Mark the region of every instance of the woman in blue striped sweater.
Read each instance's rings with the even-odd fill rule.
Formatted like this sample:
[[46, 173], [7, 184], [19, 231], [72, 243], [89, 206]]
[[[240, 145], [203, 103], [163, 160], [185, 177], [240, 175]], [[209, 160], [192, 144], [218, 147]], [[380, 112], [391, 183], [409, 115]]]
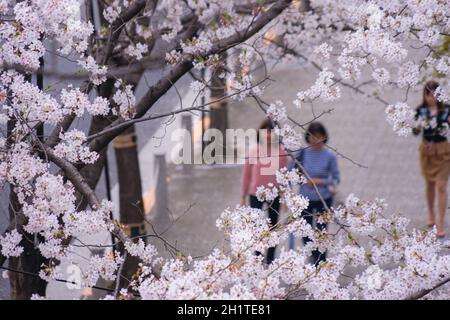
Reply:
[[[317, 220], [317, 216], [324, 212], [326, 208], [323, 202], [325, 202], [328, 208], [332, 206], [333, 197], [337, 185], [340, 181], [340, 175], [336, 155], [330, 150], [325, 147], [329, 137], [326, 128], [319, 122], [312, 122], [308, 128], [305, 137], [308, 147], [301, 150], [296, 154], [296, 159], [302, 166], [312, 180], [300, 187], [300, 194], [306, 197], [310, 200], [308, 208], [303, 211], [302, 216], [312, 227]], [[326, 258], [326, 253], [322, 253], [317, 250], [312, 251], [312, 261], [317, 265]], [[316, 223], [316, 228], [323, 231], [328, 226], [324, 223]], [[289, 248], [294, 249], [294, 237], [290, 234], [289, 243]], [[296, 167], [296, 162], [290, 161], [289, 169]], [[306, 244], [311, 241], [309, 238], [303, 238], [303, 243]]]

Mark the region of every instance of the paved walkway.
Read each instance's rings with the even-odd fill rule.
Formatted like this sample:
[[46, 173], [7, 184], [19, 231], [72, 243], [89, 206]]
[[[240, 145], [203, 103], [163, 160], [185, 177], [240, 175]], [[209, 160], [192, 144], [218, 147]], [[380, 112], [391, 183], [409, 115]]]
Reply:
[[[358, 95], [344, 90], [343, 97], [338, 103], [327, 105], [318, 103], [313, 106], [316, 115], [330, 108], [334, 109], [331, 114], [325, 115], [319, 119], [327, 126], [330, 136], [329, 144], [347, 157], [368, 168], [363, 168], [341, 157], [338, 158], [342, 179], [340, 191], [344, 197], [353, 192], [362, 199], [385, 198], [390, 212], [400, 212], [412, 220], [412, 226], [421, 227], [425, 222], [426, 207], [423, 192], [423, 182], [419, 172], [417, 148], [419, 143], [419, 138], [411, 137], [398, 137], [386, 121], [384, 113], [384, 106], [377, 102], [365, 101]], [[194, 256], [205, 254], [215, 245], [222, 244], [222, 236], [215, 226], [215, 221], [225, 207], [234, 207], [239, 201], [239, 183], [242, 166], [216, 166], [212, 167], [196, 166], [191, 175], [185, 175], [173, 165], [169, 169], [169, 208], [172, 216], [176, 221], [165, 236], [170, 242], [174, 243], [185, 252]], [[295, 109], [291, 102], [295, 99], [297, 90], [308, 88], [314, 79], [314, 69], [309, 72], [283, 68], [272, 74], [275, 81], [265, 92], [264, 99], [269, 102], [275, 99], [283, 99], [289, 111], [299, 122], [304, 123], [314, 118], [310, 107], [304, 106], [302, 110]], [[243, 102], [232, 102], [230, 106], [230, 122], [232, 128], [257, 128], [263, 118], [263, 114], [250, 98]], [[410, 93], [411, 105], [415, 105], [420, 100], [420, 92]], [[392, 92], [385, 96], [386, 100], [395, 102], [396, 93]], [[311, 75], [308, 79], [300, 73]]]

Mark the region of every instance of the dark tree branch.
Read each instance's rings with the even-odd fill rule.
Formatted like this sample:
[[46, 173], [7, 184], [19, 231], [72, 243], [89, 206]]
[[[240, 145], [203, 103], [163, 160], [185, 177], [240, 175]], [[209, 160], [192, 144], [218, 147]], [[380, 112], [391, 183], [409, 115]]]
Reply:
[[[174, 83], [190, 70], [192, 67], [193, 56], [186, 56], [168, 72], [168, 74], [158, 81], [154, 86], [150, 88], [144, 96], [139, 102], [136, 107], [136, 114], [134, 118], [138, 118], [143, 117], [148, 110], [172, 87]], [[206, 54], [207, 56], [220, 53], [229, 49], [245, 41], [258, 32], [287, 8], [290, 4], [292, 0], [280, 0], [271, 7], [265, 12], [261, 14], [259, 18], [255, 20], [252, 27], [244, 34], [236, 34], [230, 37], [217, 42]], [[115, 130], [111, 131], [106, 134], [91, 141], [90, 145], [90, 149], [94, 151], [100, 151], [114, 138], [130, 126], [120, 126]], [[107, 129], [117, 126], [125, 121], [124, 119], [116, 119]]]

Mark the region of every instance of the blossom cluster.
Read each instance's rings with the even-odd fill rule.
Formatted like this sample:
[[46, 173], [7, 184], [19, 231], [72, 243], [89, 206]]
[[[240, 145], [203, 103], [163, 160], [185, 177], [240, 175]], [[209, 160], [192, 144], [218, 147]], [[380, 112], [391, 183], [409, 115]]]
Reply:
[[4, 236], [0, 236], [0, 240], [1, 252], [3, 256], [8, 257], [15, 257], [19, 256], [23, 252], [23, 248], [19, 245], [22, 239], [22, 234], [18, 233], [16, 229], [15, 229], [10, 232], [6, 233]]
[[[158, 2], [155, 8], [143, 7], [141, 19], [132, 19], [113, 32], [125, 32], [109, 50], [102, 47], [104, 30], [98, 30], [93, 38], [94, 26], [83, 16], [79, 0], [36, 0], [13, 3], [0, 0], [0, 14], [11, 18], [0, 20], [0, 64], [3, 70], [0, 74], [0, 124], [13, 124], [8, 136], [0, 138], [0, 184], [9, 184], [17, 196], [26, 223], [0, 237], [1, 254], [6, 257], [16, 257], [24, 252], [20, 244], [25, 234], [38, 235], [36, 247], [47, 261], [38, 275], [48, 281], [61, 275], [61, 262], [68, 261], [73, 249], [69, 243], [104, 231], [122, 236], [119, 224], [111, 220], [112, 203], [107, 200], [90, 203], [90, 207], [78, 209], [75, 181], [54, 171], [46, 152], [75, 171], [78, 165], [95, 163], [99, 155], [88, 147], [86, 134], [80, 130], [64, 128], [63, 119], [84, 117], [86, 111], [92, 116], [116, 115], [126, 120], [136, 116], [136, 98], [131, 85], [118, 78], [109, 97], [92, 97], [96, 87], [113, 77], [114, 69], [104, 64], [121, 61], [121, 51], [132, 60], [140, 60], [153, 53], [149, 39], [164, 43], [162, 51], [168, 63], [190, 62], [195, 71], [207, 71], [205, 82], [193, 81], [190, 88], [200, 95], [205, 94], [208, 74], [218, 74], [226, 85], [229, 95], [237, 99], [261, 97], [264, 87], [254, 73], [259, 62], [266, 67], [266, 60], [297, 56], [299, 61], [309, 63], [319, 71], [310, 88], [299, 92], [294, 104], [298, 106], [319, 99], [327, 103], [339, 99], [343, 85], [361, 90], [363, 84], [375, 82], [377, 90], [388, 85], [407, 91], [420, 83], [421, 77], [434, 73], [443, 78], [448, 76], [450, 65], [448, 57], [442, 53], [449, 24], [448, 3], [442, 0], [373, 1], [355, 4], [353, 0], [311, 0], [312, 11], [305, 12], [299, 9], [297, 1], [248, 41], [241, 40], [260, 17], [265, 18], [271, 7], [259, 1], [248, 15], [237, 13], [246, 10], [239, 1], [170, 0]], [[284, 299], [296, 292], [315, 299], [401, 299], [434, 287], [450, 275], [450, 258], [443, 244], [436, 239], [435, 230], [425, 231], [410, 228], [408, 219], [388, 213], [386, 203], [381, 199], [366, 201], [349, 194], [344, 205], [326, 210], [316, 221], [338, 227], [336, 233], [314, 229], [303, 217], [310, 200], [294, 191], [293, 186], [307, 182], [300, 171], [283, 168], [276, 173], [277, 184], [259, 187], [257, 193], [258, 200], [272, 202], [277, 196], [288, 209], [287, 218], [273, 227], [262, 210], [241, 206], [225, 210], [215, 224], [229, 240], [230, 251], [215, 249], [203, 259], [182, 255], [167, 259], [160, 256], [155, 247], [140, 240], [122, 239], [127, 253], [141, 260], [130, 288], [119, 290], [121, 297], [133, 290], [146, 299]], [[28, 76], [39, 68], [44, 54], [57, 54], [77, 63], [89, 76], [86, 90], [69, 86], [56, 90], [39, 89]], [[115, 282], [126, 255], [107, 251], [104, 255], [92, 255], [83, 271], [83, 285], [92, 286], [101, 278]], [[303, 137], [289, 121], [287, 107], [277, 101], [268, 105], [266, 114], [276, 123], [275, 132], [287, 150], [298, 150]], [[404, 102], [392, 102], [386, 108], [387, 119], [399, 135], [407, 135], [413, 125], [413, 110]], [[255, 253], [277, 245], [290, 234], [297, 238], [308, 237], [312, 241], [294, 250], [283, 250], [269, 267]], [[133, 2], [125, 0], [105, 1], [104, 18], [112, 25]], [[57, 128], [56, 143], [35, 138], [34, 127], [40, 124]], [[317, 265], [308, 260], [313, 250], [330, 253], [326, 261]], [[445, 79], [435, 94], [441, 102], [448, 99], [450, 91]], [[448, 298], [448, 285], [432, 291], [425, 298]], [[47, 50], [47, 40], [57, 43], [58, 53]], [[413, 48], [422, 48], [416, 60], [408, 59]], [[188, 36], [191, 27], [197, 29], [194, 36]], [[220, 56], [225, 49], [229, 55], [226, 60]], [[196, 22], [186, 28], [186, 20]], [[343, 275], [350, 279], [347, 283], [342, 280]], [[231, 38], [229, 46], [221, 46]]]
[[107, 115], [109, 112], [109, 103], [105, 98], [101, 97], [96, 97], [93, 102], [90, 102], [88, 95], [84, 93], [78, 88], [71, 89], [70, 87], [67, 91], [66, 88], [61, 90], [61, 101], [63, 105], [64, 110], [63, 111], [64, 114], [69, 114], [73, 113], [79, 117], [83, 115], [86, 109], [91, 115]]
[[92, 56], [86, 56], [88, 57], [82, 59], [78, 61], [78, 64], [84, 69], [89, 72], [89, 75], [90, 79], [95, 85], [99, 85], [106, 81], [106, 76], [107, 70], [106, 66], [102, 66], [97, 64], [95, 60]]
[[[19, 118], [33, 126], [38, 121], [55, 125], [61, 120], [64, 114], [63, 110], [55, 98], [39, 89], [38, 87], [26, 81], [24, 76], [14, 71], [5, 71], [0, 74], [0, 91], [8, 92], [7, 97], [9, 98], [10, 104], [6, 104], [2, 107], [7, 111], [7, 115], [10, 117], [14, 116]], [[21, 130], [28, 132], [27, 128], [21, 127]]]
[[112, 98], [117, 105], [117, 109], [112, 110], [113, 114], [120, 115], [124, 119], [131, 119], [135, 113], [135, 109], [136, 99], [131, 85], [125, 84], [120, 80], [115, 82], [116, 91]]
[[152, 245], [151, 244], [145, 245], [144, 241], [140, 238], [137, 243], [129, 242], [125, 243], [125, 247], [128, 253], [132, 255], [133, 256], [139, 257], [144, 263], [149, 263], [152, 261], [153, 257], [157, 255], [157, 253], [156, 248]]
[[290, 125], [290, 124], [286, 123], [281, 126], [282, 127], [276, 126], [274, 131], [281, 140], [282, 138], [283, 144], [287, 149], [292, 151], [299, 150], [302, 145], [302, 135], [297, 131]]
[[[312, 10], [307, 12], [288, 10], [281, 15], [279, 24], [274, 28], [289, 50], [289, 54], [277, 47], [281, 40], [269, 45], [273, 51], [265, 50], [268, 57], [276, 59], [296, 57], [301, 63], [307, 62], [320, 71], [318, 83], [309, 90], [301, 91], [294, 103], [300, 107], [302, 102], [319, 97], [322, 92], [326, 100], [340, 97], [339, 90], [334, 82], [341, 82], [351, 90], [367, 96], [379, 96], [381, 87], [389, 85], [396, 89], [403, 89], [407, 96], [411, 88], [416, 88], [426, 78], [439, 77], [442, 82], [439, 92], [440, 99], [444, 102], [448, 100], [450, 90], [448, 86], [448, 58], [446, 52], [446, 37], [449, 21], [447, 2], [439, 0], [432, 0], [424, 2], [410, 1], [393, 1], [388, 4], [381, 0], [358, 4], [348, 0], [339, 1], [319, 0], [310, 2]], [[407, 120], [399, 116], [387, 120], [392, 123], [396, 123], [394, 130], [401, 135], [406, 135], [409, 130], [405, 129]], [[373, 79], [380, 87], [374, 87], [373, 91], [360, 89], [359, 83], [364, 84], [371, 83], [364, 74], [371, 74]], [[327, 94], [326, 87], [336, 86], [336, 90], [331, 95]], [[388, 104], [396, 105], [401, 103], [393, 102]], [[295, 21], [303, 21], [296, 25]]]
[[414, 112], [410, 106], [403, 102], [399, 102], [398, 104], [392, 105], [387, 106], [385, 110], [387, 117], [387, 121], [392, 125], [395, 132], [400, 136], [404, 136], [408, 135], [411, 131], [412, 125], [414, 121]]
[[[343, 226], [336, 234], [322, 233], [319, 238], [317, 234], [301, 217], [296, 217], [284, 227], [269, 231], [267, 222], [259, 210], [246, 207], [237, 207], [233, 210], [225, 210], [217, 221], [217, 226], [225, 231], [232, 249], [232, 255], [227, 255], [216, 248], [208, 257], [197, 260], [172, 259], [162, 262], [160, 277], [156, 277], [148, 270], [142, 272], [136, 286], [143, 299], [279, 299], [286, 298], [294, 287], [299, 292], [304, 292], [309, 298], [320, 299], [393, 299], [406, 298], [426, 288], [431, 288], [450, 275], [448, 255], [442, 255], [443, 245], [437, 241], [434, 233], [407, 229], [408, 220], [397, 216], [386, 217], [386, 206], [382, 200], [368, 201], [360, 200], [354, 195], [350, 195], [343, 206], [332, 211], [330, 219]], [[312, 244], [293, 250], [281, 249], [279, 255], [270, 266], [265, 267], [260, 256], [255, 256], [252, 252], [278, 243], [283, 237], [282, 232], [293, 232], [296, 237], [308, 236], [313, 239]], [[317, 266], [309, 261], [308, 256], [314, 248], [330, 251], [327, 260]], [[349, 272], [348, 267], [358, 270], [352, 282], [345, 284], [340, 277]], [[445, 297], [445, 288], [433, 294], [437, 297]], [[369, 235], [372, 240], [363, 244], [362, 239]], [[379, 233], [384, 233], [385, 237], [380, 237]]]
[[79, 162], [86, 163], [94, 163], [98, 158], [98, 153], [90, 151], [89, 147], [82, 145], [86, 140], [85, 133], [76, 129], [72, 129], [72, 130], [60, 135], [61, 141], [54, 149], [55, 153], [58, 157], [66, 159], [73, 163]]
[[340, 98], [341, 94], [340, 86], [337, 86], [334, 80], [334, 74], [327, 70], [322, 70], [319, 74], [317, 79], [315, 83], [312, 87], [305, 91], [300, 91], [297, 95], [298, 100], [303, 101], [307, 99], [311, 101], [320, 98], [326, 102], [335, 100]]
[[103, 15], [106, 20], [107, 21], [111, 24], [118, 18], [122, 10], [122, 7], [120, 6], [120, 2], [119, 0], [115, 0], [111, 2], [110, 5], [105, 8], [103, 12]]
[[143, 54], [147, 53], [148, 51], [148, 47], [146, 44], [138, 43], [136, 44], [131, 44], [126, 48], [124, 52], [128, 55], [135, 58], [136, 60], [140, 60], [143, 58]]
[[45, 54], [45, 49], [42, 41], [41, 34], [45, 32], [47, 36], [53, 38], [61, 44], [60, 53], [67, 54], [74, 52], [78, 54], [82, 54], [87, 50], [89, 38], [93, 31], [93, 27], [91, 23], [80, 20], [80, 3], [76, 0], [64, 0], [58, 1], [36, 0], [17, 3], [14, 7], [14, 21], [8, 21], [0, 22], [0, 41], [2, 45], [0, 49], [0, 65], [20, 65], [29, 70], [35, 70], [40, 66], [39, 59]]
[[120, 265], [124, 262], [124, 258], [117, 252], [108, 252], [102, 256], [98, 255], [92, 255], [89, 261], [89, 265], [84, 276], [83, 283], [86, 287], [91, 287], [95, 285], [100, 277], [106, 280], [115, 280], [117, 276], [116, 272]]

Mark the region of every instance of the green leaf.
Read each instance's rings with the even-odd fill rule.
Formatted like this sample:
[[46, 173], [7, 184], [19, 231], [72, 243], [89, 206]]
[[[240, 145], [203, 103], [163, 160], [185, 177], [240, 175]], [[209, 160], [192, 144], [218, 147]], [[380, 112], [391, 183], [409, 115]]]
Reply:
[[226, 21], [224, 22], [231, 23], [233, 19], [232, 18], [229, 14], [225, 13], [224, 15], [223, 13], [223, 19]]

